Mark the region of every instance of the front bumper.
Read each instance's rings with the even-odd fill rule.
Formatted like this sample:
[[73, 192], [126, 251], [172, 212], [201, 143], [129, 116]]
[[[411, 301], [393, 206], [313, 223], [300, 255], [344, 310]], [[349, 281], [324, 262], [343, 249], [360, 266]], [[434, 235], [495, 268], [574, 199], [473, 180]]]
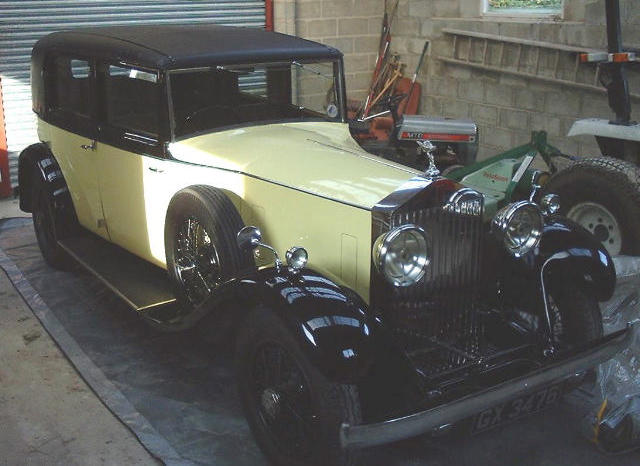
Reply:
[[627, 328], [603, 338], [598, 344], [574, 356], [563, 359], [521, 377], [504, 382], [496, 386], [440, 406], [403, 417], [372, 424], [352, 426], [347, 424], [341, 426], [340, 439], [344, 448], [373, 446], [392, 442], [422, 434], [443, 425], [458, 422], [485, 409], [499, 404], [510, 399], [527, 394], [545, 386], [573, 376], [610, 359], [621, 351], [629, 347], [640, 335], [640, 323], [636, 321], [629, 324]]

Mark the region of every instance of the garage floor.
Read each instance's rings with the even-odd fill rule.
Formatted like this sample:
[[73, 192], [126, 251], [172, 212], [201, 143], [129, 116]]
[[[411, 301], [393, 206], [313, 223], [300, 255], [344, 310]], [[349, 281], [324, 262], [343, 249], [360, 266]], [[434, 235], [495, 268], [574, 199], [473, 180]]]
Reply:
[[41, 325], [9, 280], [4, 271], [0, 270], [0, 372], [0, 464], [15, 465], [62, 464], [66, 465], [105, 464], [150, 465], [159, 464], [120, 421], [113, 416], [85, 383]]
[[[82, 271], [60, 272], [48, 268], [42, 261], [29, 220], [12, 220], [0, 225], [0, 264], [83, 376], [102, 399], [136, 434], [147, 448], [169, 464], [259, 465], [265, 463], [244, 421], [235, 392], [231, 359], [227, 349], [209, 344], [191, 334], [164, 334], [151, 329], [96, 280]], [[570, 464], [591, 465], [636, 465], [640, 460], [638, 453], [615, 457], [603, 456], [580, 433], [582, 419], [597, 401], [581, 391], [566, 398], [552, 410], [480, 435], [453, 435], [439, 438], [423, 437], [376, 449], [366, 463], [384, 465], [438, 465], [442, 464], [473, 465], [515, 464], [522, 465]], [[99, 405], [104, 413], [93, 412], [88, 408], [78, 415], [82, 432], [90, 435], [94, 442], [83, 443], [87, 454], [101, 455], [105, 448], [98, 441], [112, 439], [109, 450], [118, 450], [129, 457], [104, 459], [96, 462], [119, 464], [147, 464], [152, 461], [124, 430], [123, 437], [92, 430], [116, 421]], [[14, 355], [14, 365], [0, 367], [0, 417], [11, 428], [0, 436], [0, 452], [15, 438], [24, 442], [18, 418], [24, 412], [40, 412], [43, 406], [59, 404], [36, 394], [29, 404], [29, 397], [12, 407], [12, 393], [4, 384], [7, 368], [11, 374], [23, 369], [22, 356]], [[9, 325], [25, 325], [24, 335], [40, 333], [32, 343], [14, 342], [15, 348], [2, 344], [2, 353], [16, 352], [21, 343], [30, 350], [48, 337], [19, 300], [2, 300], [2, 332]], [[34, 383], [29, 381], [31, 374], [15, 381], [12, 390], [18, 391], [21, 384], [46, 384], [48, 375], [38, 372], [37, 357], [32, 357]], [[84, 387], [72, 370], [61, 370], [54, 378], [72, 392], [74, 384]], [[74, 435], [55, 423], [48, 427], [47, 434], [71, 445]], [[52, 463], [74, 463], [63, 458]], [[86, 409], [77, 401], [79, 411]]]

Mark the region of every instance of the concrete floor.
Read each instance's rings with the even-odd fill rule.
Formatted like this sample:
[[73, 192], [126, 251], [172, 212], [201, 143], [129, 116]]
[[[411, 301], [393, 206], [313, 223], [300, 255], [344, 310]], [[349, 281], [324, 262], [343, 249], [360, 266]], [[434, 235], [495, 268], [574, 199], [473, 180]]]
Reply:
[[[4, 272], [0, 271], [0, 389], [0, 465], [154, 465], [159, 464], [142, 446], [133, 435], [102, 403], [80, 377], [17, 293]], [[17, 199], [2, 199], [0, 203], [0, 218], [29, 215], [19, 211]]]

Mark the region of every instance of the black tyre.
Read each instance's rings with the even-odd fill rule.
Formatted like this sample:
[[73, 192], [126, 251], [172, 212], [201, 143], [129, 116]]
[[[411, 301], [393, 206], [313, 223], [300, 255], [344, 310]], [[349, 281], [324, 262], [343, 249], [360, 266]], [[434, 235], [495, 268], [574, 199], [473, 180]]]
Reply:
[[551, 292], [550, 307], [555, 340], [562, 346], [567, 347], [578, 346], [603, 337], [603, 324], [599, 304], [593, 295], [575, 286], [566, 286]]
[[31, 193], [32, 215], [33, 223], [36, 236], [39, 247], [45, 260], [51, 267], [62, 270], [68, 270], [72, 265], [72, 261], [69, 255], [58, 245], [58, 240], [65, 237], [71, 226], [65, 224], [65, 219], [56, 208], [54, 197], [40, 176], [39, 171], [33, 175], [32, 191]]
[[544, 193], [554, 193], [560, 196], [562, 214], [573, 220], [594, 234], [608, 250], [611, 255], [640, 255], [640, 170], [632, 163], [610, 158], [592, 158], [575, 162], [554, 175], [544, 189]]
[[226, 281], [255, 266], [252, 255], [239, 250], [236, 243], [237, 232], [245, 225], [231, 201], [221, 190], [208, 186], [192, 186], [177, 193], [170, 203], [165, 220], [165, 245], [168, 274], [172, 282], [177, 299], [187, 312], [201, 305]]
[[259, 308], [250, 313], [240, 328], [236, 343], [236, 366], [240, 396], [244, 411], [257, 442], [272, 464], [289, 466], [336, 465], [343, 466], [357, 464], [356, 452], [342, 449], [339, 440], [339, 428], [342, 423], [357, 424], [361, 422], [359, 395], [356, 386], [332, 383], [311, 364], [296, 341], [278, 317], [267, 309]]

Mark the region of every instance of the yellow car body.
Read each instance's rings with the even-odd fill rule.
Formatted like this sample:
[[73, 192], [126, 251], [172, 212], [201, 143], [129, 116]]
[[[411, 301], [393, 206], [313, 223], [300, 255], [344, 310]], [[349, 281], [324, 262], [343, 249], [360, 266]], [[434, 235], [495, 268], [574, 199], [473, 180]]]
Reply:
[[[164, 223], [169, 202], [178, 191], [191, 185], [207, 185], [222, 189], [234, 203], [245, 224], [259, 226], [267, 242], [277, 249], [281, 256], [293, 245], [304, 247], [309, 253], [309, 266], [336, 281], [355, 290], [363, 299], [368, 300], [371, 262], [371, 208], [419, 172], [364, 152], [351, 137], [347, 124], [324, 122], [276, 123], [217, 131], [171, 143], [168, 148], [172, 158], [160, 158], [132, 153], [97, 141], [94, 149], [82, 149], [92, 142], [41, 120], [38, 127], [40, 139], [49, 145], [59, 164], [69, 188], [80, 225], [156, 265], [165, 268]], [[257, 260], [264, 266], [272, 260], [265, 255]]]

